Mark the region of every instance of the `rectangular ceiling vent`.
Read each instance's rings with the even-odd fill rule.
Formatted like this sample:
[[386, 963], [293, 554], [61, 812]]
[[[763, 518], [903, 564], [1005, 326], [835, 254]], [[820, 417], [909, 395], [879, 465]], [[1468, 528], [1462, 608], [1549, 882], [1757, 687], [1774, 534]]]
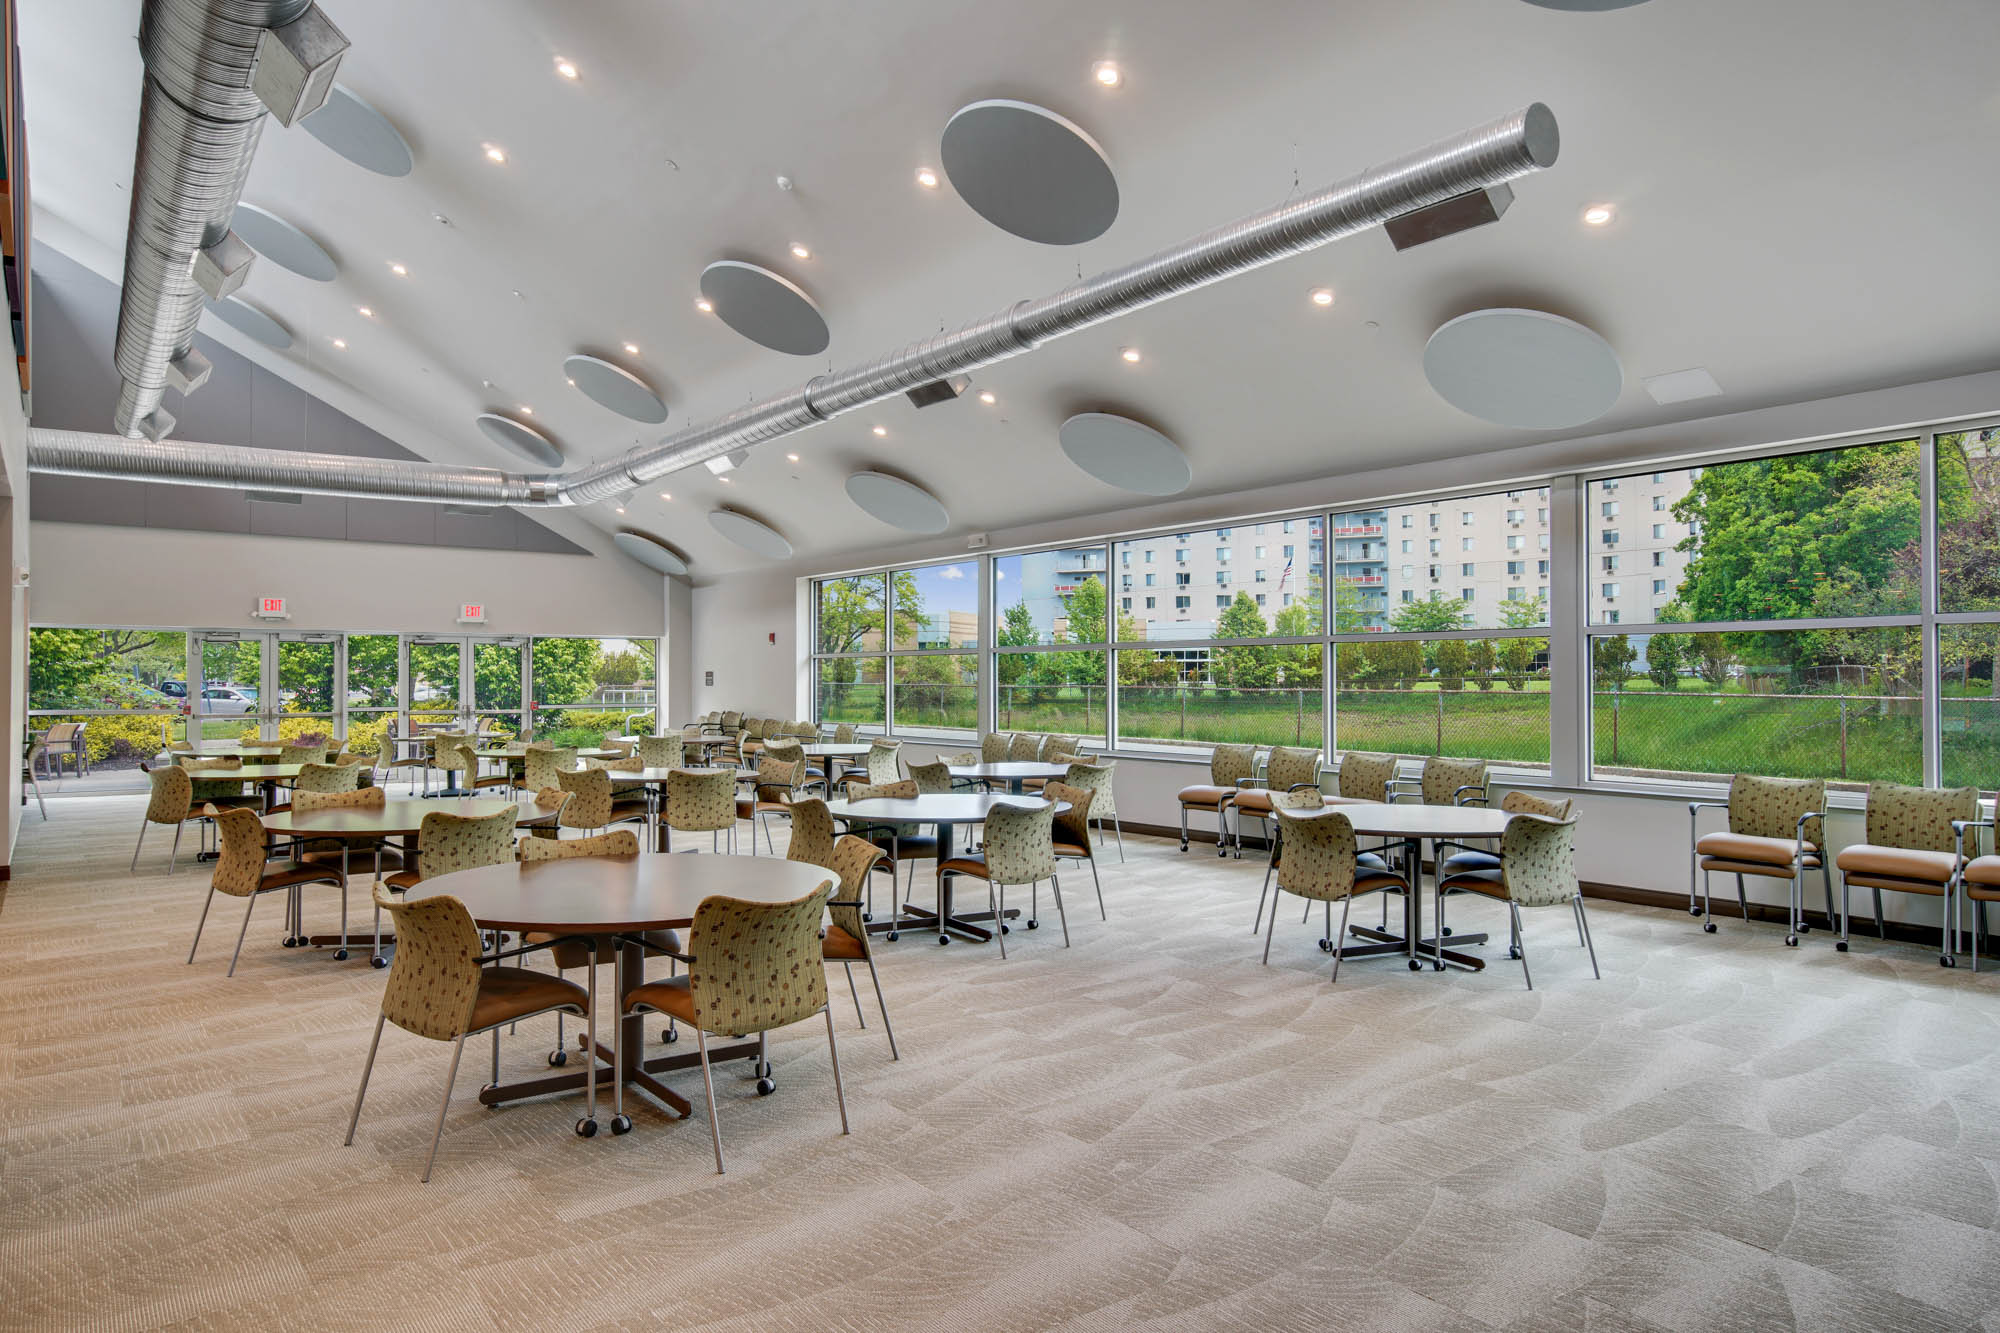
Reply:
[[303, 505], [304, 494], [298, 493], [262, 490], [246, 490], [244, 493], [247, 500], [253, 503], [261, 503], [295, 505]]
[[448, 515], [477, 518], [490, 516], [497, 512], [497, 506], [479, 506], [467, 504], [447, 504], [442, 507], [442, 512]]
[[1499, 220], [1511, 203], [1514, 195], [1509, 186], [1504, 183], [1456, 196], [1434, 205], [1389, 219], [1383, 225], [1398, 252]]
[[969, 386], [969, 378], [961, 376], [931, 382], [906, 391], [906, 396], [913, 405], [919, 409], [940, 403], [956, 400]]

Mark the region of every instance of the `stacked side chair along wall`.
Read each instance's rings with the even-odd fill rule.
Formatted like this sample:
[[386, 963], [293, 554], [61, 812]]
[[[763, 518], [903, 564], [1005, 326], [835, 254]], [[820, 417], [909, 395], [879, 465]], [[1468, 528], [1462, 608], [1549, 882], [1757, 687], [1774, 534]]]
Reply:
[[1242, 822], [1246, 815], [1259, 821], [1269, 837], [1269, 824], [1275, 817], [1274, 793], [1310, 789], [1318, 793], [1322, 751], [1315, 747], [1279, 747], [1272, 748], [1268, 755], [1263, 778], [1246, 777], [1237, 781], [1238, 790], [1230, 800], [1234, 811], [1237, 855], [1241, 854]]
[[1216, 816], [1218, 856], [1227, 856], [1229, 848], [1229, 810], [1241, 781], [1255, 776], [1257, 747], [1253, 745], [1218, 745], [1211, 752], [1209, 783], [1187, 786], [1178, 793], [1180, 809], [1181, 852], [1187, 852], [1189, 842], [1188, 818], [1190, 810], [1213, 811]]
[[1874, 889], [1878, 936], [1886, 933], [1880, 894], [1883, 889], [1943, 899], [1944, 923], [1939, 961], [1943, 967], [1955, 967], [1953, 919], [1956, 891], [1963, 868], [1960, 826], [1978, 818], [1978, 787], [1935, 789], [1876, 782], [1869, 785], [1865, 815], [1867, 842], [1843, 847], [1834, 860], [1841, 874], [1840, 934], [1835, 948], [1844, 952], [1848, 948], [1850, 889], [1857, 885]]
[[[1710, 896], [1710, 876], [1717, 872], [1734, 874], [1743, 920], [1749, 921], [1745, 876], [1778, 879], [1788, 881], [1788, 947], [1808, 928], [1803, 919], [1804, 879], [1812, 869], [1821, 871], [1829, 925], [1835, 918], [1830, 869], [1826, 863], [1823, 825], [1826, 793], [1824, 780], [1772, 778], [1738, 774], [1732, 778], [1726, 802], [1690, 802], [1690, 913], [1702, 919], [1704, 932], [1715, 933]], [[1722, 808], [1728, 811], [1728, 831], [1699, 834], [1699, 812], [1706, 808]], [[1701, 902], [1695, 903], [1698, 879]]]

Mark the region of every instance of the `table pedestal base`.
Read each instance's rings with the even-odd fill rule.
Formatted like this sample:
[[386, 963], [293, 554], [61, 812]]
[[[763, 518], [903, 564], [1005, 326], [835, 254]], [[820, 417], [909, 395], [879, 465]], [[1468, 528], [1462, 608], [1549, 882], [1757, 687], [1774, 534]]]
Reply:
[[[1350, 924], [1349, 929], [1353, 936], [1375, 942], [1359, 946], [1349, 945], [1342, 949], [1343, 959], [1384, 956], [1395, 954], [1411, 955], [1410, 943], [1407, 937], [1364, 926]], [[1461, 952], [1448, 945], [1477, 945], [1487, 943], [1488, 935], [1480, 933], [1468, 935], [1452, 935], [1445, 938], [1450, 943], [1440, 951], [1444, 962], [1475, 971], [1484, 970], [1485, 961], [1477, 956]], [[1438, 941], [1434, 936], [1418, 940], [1410, 968], [1415, 971], [1426, 960], [1435, 960]], [[1319, 942], [1322, 951], [1331, 952], [1331, 941], [1322, 938]]]
[[[941, 921], [935, 910], [906, 905], [902, 909], [901, 929], [908, 930], [936, 931], [939, 935], [939, 943], [946, 943], [949, 939], [948, 931], [979, 942], [989, 942], [995, 936], [992, 930], [972, 923], [994, 921], [994, 914], [990, 911], [951, 914]], [[874, 935], [888, 935], [897, 922], [877, 919], [866, 927]], [[1007, 920], [1020, 918], [1020, 909], [1008, 908], [1003, 915]]]

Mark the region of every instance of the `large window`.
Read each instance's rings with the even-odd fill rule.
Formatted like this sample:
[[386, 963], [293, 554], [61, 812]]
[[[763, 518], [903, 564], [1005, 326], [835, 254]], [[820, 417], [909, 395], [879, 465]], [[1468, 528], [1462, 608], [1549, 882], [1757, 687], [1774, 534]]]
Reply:
[[1913, 438], [1766, 457], [1594, 482], [1588, 489], [1594, 507], [1615, 487], [1645, 514], [1670, 513], [1663, 539], [1635, 522], [1630, 532], [1660, 576], [1643, 584], [1590, 580], [1591, 772], [1599, 777], [1709, 779], [1744, 770], [1782, 776], [1819, 776], [1848, 787], [1879, 779], [1916, 783], [1923, 777], [1923, 659], [1922, 440]]
[[816, 720], [829, 724], [850, 723], [869, 731], [972, 735], [979, 723], [980, 562], [962, 561], [818, 581], [814, 590], [814, 692]]
[[[628, 734], [633, 730], [651, 731], [654, 722], [658, 641], [617, 638], [553, 637], [533, 639], [529, 657], [536, 736], [560, 744], [597, 745], [606, 734]], [[472, 663], [475, 708], [498, 716], [520, 705], [519, 645], [504, 643], [474, 643]]]
[[30, 631], [28, 650], [30, 727], [39, 734], [61, 724], [81, 724], [83, 757], [92, 767], [135, 768], [181, 734], [181, 719], [186, 702], [187, 635], [177, 630], [37, 628]]

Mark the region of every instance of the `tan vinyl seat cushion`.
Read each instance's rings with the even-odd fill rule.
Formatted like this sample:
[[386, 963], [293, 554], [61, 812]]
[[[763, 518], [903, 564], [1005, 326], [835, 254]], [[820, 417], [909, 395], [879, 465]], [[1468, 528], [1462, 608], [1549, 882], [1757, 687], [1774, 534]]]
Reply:
[[937, 867], [939, 875], [950, 873], [966, 874], [986, 879], [988, 872], [985, 858], [982, 853], [965, 853], [945, 860]]
[[867, 958], [865, 946], [853, 936], [837, 925], [829, 924], [822, 942], [824, 959], [841, 961], [861, 961]]
[[[345, 865], [351, 870], [386, 869], [401, 866], [403, 862], [399, 852], [386, 847], [357, 845], [347, 849]], [[343, 851], [329, 848], [302, 853], [301, 860], [306, 864], [339, 869], [343, 864]]]
[[1941, 896], [1959, 864], [1953, 852], [1917, 850], [1858, 843], [1844, 848], [1837, 854], [1835, 863], [1849, 884], [1865, 887], [1879, 887]]
[[1053, 841], [1053, 854], [1060, 858], [1075, 858], [1090, 859], [1093, 855], [1091, 848], [1086, 844], [1079, 844], [1057, 839]]
[[[1703, 836], [1694, 844], [1697, 854], [1720, 861], [1749, 863], [1790, 868], [1797, 846], [1794, 839], [1765, 837], [1723, 832], [1715, 832]], [[1802, 863], [1809, 868], [1818, 868], [1819, 860], [1816, 849], [1808, 849]]]
[[1180, 805], [1201, 808], [1218, 808], [1237, 794], [1237, 788], [1208, 785], [1194, 785], [1182, 789], [1178, 794]]
[[479, 1030], [541, 1012], [560, 1005], [572, 1004], [580, 1010], [587, 1006], [588, 993], [578, 984], [545, 973], [510, 967], [482, 968], [469, 1030]]
[[624, 1002], [624, 1011], [629, 1012], [638, 1005], [645, 1004], [677, 1020], [693, 1025], [695, 1021], [695, 1011], [688, 976], [683, 974], [663, 981], [648, 982], [627, 993]]
[[1399, 875], [1371, 872], [1369, 868], [1358, 863], [1356, 881], [1353, 893], [1357, 895], [1378, 891], [1407, 893], [1409, 887]]
[[1988, 855], [1978, 857], [1967, 862], [1963, 875], [1963, 882], [1968, 897], [1980, 901], [2000, 900], [2000, 855]]
[[340, 883], [340, 873], [337, 866], [330, 867], [299, 866], [266, 872], [261, 878], [259, 887], [261, 891], [312, 883]]

